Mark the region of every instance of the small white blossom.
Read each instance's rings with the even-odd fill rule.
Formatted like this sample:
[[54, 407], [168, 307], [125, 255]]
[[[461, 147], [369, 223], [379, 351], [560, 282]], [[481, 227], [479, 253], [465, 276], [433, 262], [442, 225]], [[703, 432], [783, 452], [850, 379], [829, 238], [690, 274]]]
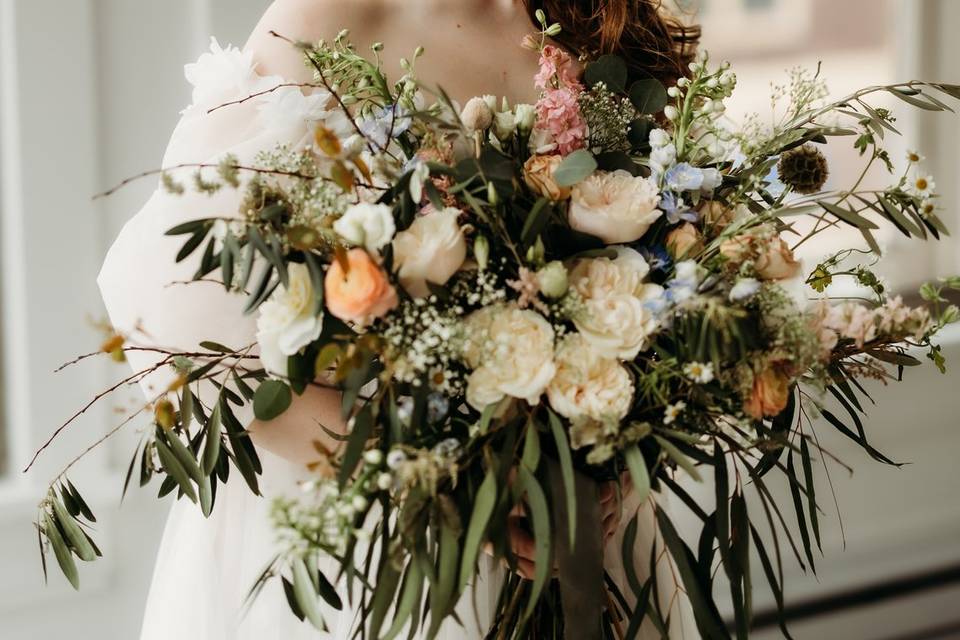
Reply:
[[372, 449], [364, 452], [364, 459], [366, 463], [372, 466], [378, 466], [383, 463], [384, 456], [382, 452], [378, 449]]
[[407, 458], [406, 454], [402, 451], [396, 449], [389, 452], [386, 459], [387, 467], [392, 470], [396, 470], [406, 462]]
[[741, 302], [750, 299], [760, 291], [761, 284], [759, 280], [752, 278], [741, 278], [735, 283], [730, 292], [729, 297], [732, 302]]
[[680, 415], [686, 407], [686, 403], [683, 401], [678, 401], [677, 403], [666, 406], [663, 423], [666, 425], [672, 424]]
[[934, 194], [936, 186], [932, 176], [919, 174], [915, 174], [912, 178], [907, 187], [907, 191], [918, 198], [924, 199], [928, 198]]
[[707, 384], [714, 380], [714, 369], [712, 363], [706, 363], [692, 362], [686, 364], [683, 369], [685, 375], [691, 380], [700, 384]]

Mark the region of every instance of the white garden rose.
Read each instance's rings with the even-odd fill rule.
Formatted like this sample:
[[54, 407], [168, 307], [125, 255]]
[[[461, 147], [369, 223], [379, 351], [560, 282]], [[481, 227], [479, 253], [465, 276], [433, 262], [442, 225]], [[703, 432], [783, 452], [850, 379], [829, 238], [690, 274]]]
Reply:
[[279, 286], [267, 301], [260, 306], [257, 322], [257, 340], [260, 352], [260, 360], [268, 373], [283, 377], [288, 376], [287, 363], [288, 357], [297, 353], [303, 348], [319, 338], [323, 325], [323, 314], [314, 314], [316, 295], [307, 266], [294, 263], [288, 266], [289, 283], [287, 287]]
[[570, 285], [584, 300], [584, 309], [574, 319], [574, 323], [584, 338], [602, 355], [609, 358], [632, 359], [648, 345], [649, 338], [658, 328], [659, 322], [649, 303], [663, 296], [664, 290], [658, 285], [644, 282], [650, 267], [639, 253], [627, 247], [617, 247], [617, 257], [585, 259], [577, 261], [571, 270]]
[[634, 395], [634, 386], [630, 374], [616, 359], [605, 357], [581, 335], [573, 334], [564, 339], [556, 354], [556, 374], [547, 388], [547, 393], [550, 404], [557, 413], [571, 420], [590, 419], [598, 421], [618, 421], [624, 418], [630, 409]]
[[375, 255], [394, 238], [396, 230], [391, 208], [384, 204], [359, 203], [350, 206], [340, 218], [334, 222], [333, 228], [338, 235], [352, 245], [364, 247], [368, 253]]
[[618, 170], [611, 172], [597, 171], [573, 188], [568, 222], [573, 229], [599, 238], [608, 244], [632, 242], [642, 237], [663, 212], [656, 208], [660, 201], [659, 191], [655, 183], [647, 178], [637, 177], [624, 170]]
[[430, 292], [426, 282], [443, 285], [460, 269], [466, 259], [467, 247], [463, 231], [458, 222], [460, 211], [455, 208], [446, 208], [418, 217], [408, 229], [399, 233], [394, 240], [394, 261], [400, 281], [406, 290], [415, 297], [427, 297]]
[[466, 319], [466, 337], [463, 353], [466, 364], [474, 370], [468, 379], [467, 400], [470, 405], [479, 410], [508, 396], [536, 404], [555, 374], [554, 355], [554, 332], [550, 324], [539, 314], [530, 310], [522, 310], [514, 304], [502, 304], [483, 308]]

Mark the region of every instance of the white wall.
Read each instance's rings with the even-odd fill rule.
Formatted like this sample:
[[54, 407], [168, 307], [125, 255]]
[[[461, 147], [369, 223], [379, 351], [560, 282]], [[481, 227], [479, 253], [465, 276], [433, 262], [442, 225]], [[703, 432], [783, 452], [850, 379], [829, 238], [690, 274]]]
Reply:
[[122, 509], [117, 508], [123, 476], [138, 428], [80, 466], [71, 476], [90, 501], [99, 518], [96, 538], [107, 558], [81, 569], [82, 592], [75, 593], [52, 566], [50, 585], [44, 588], [32, 520], [45, 483], [77, 452], [117, 422], [116, 400], [94, 408], [51, 448], [27, 477], [19, 473], [31, 454], [56, 427], [110, 381], [125, 375], [126, 368], [90, 363], [54, 376], [53, 368], [80, 352], [95, 350], [101, 338], [89, 321], [104, 317], [94, 280], [104, 253], [123, 222], [138, 209], [154, 186], [146, 180], [105, 201], [91, 201], [91, 196], [133, 173], [156, 167], [180, 111], [190, 101], [181, 67], [207, 47], [210, 33], [240, 46], [268, 3], [261, 0], [0, 0], [0, 222], [3, 349], [5, 427], [11, 452], [11, 475], [0, 480], [0, 638], [7, 640], [58, 638], [70, 633], [83, 637], [124, 640], [136, 638], [156, 548], [169, 502], [158, 503], [149, 492], [132, 491]]

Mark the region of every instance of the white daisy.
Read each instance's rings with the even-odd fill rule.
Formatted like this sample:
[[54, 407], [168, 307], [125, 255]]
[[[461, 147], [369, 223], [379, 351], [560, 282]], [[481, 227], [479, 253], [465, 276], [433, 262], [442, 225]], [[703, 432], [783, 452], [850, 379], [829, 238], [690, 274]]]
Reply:
[[936, 187], [932, 176], [928, 176], [917, 174], [912, 177], [907, 187], [907, 191], [916, 197], [926, 199], [933, 195]]
[[671, 424], [676, 420], [686, 407], [686, 403], [683, 401], [678, 401], [677, 403], [669, 405], [665, 408], [664, 424], [667, 425]]
[[924, 161], [925, 157], [916, 150], [907, 150], [906, 158], [910, 164], [917, 164]]
[[685, 375], [691, 380], [700, 384], [706, 384], [710, 382], [714, 379], [714, 371], [712, 363], [706, 363], [692, 362], [686, 364], [683, 369]]

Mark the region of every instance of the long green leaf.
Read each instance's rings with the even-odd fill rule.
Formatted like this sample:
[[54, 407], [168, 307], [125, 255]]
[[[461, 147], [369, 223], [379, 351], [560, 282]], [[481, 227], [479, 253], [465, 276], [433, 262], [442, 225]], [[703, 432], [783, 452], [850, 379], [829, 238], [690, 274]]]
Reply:
[[521, 466], [518, 472], [518, 478], [525, 494], [532, 518], [533, 529], [536, 551], [533, 583], [522, 619], [524, 623], [533, 614], [542, 592], [552, 571], [551, 546], [551, 535], [550, 514], [545, 494], [536, 478], [525, 467]]
[[160, 461], [163, 467], [169, 475], [183, 491], [186, 496], [193, 502], [197, 503], [198, 497], [187, 472], [182, 466], [174, 454], [161, 438], [157, 438], [154, 442]]
[[76, 564], [73, 557], [56, 524], [48, 513], [44, 513], [43, 518], [44, 522], [43, 531], [49, 541], [59, 565], [64, 575], [75, 589], [79, 590], [79, 576]]
[[318, 597], [304, 560], [297, 558], [292, 562], [293, 584], [294, 595], [300, 610], [311, 624], [320, 631], [326, 631], [326, 627], [321, 610]]
[[632, 446], [627, 448], [624, 454], [626, 464], [631, 476], [634, 490], [640, 503], [644, 503], [649, 495], [651, 488], [650, 475], [643, 455], [638, 446]]
[[708, 638], [715, 639], [727, 639], [729, 635], [709, 594], [705, 592], [696, 572], [690, 560], [692, 554], [677, 532], [670, 520], [662, 509], [656, 509], [656, 516], [664, 541], [676, 564], [691, 603], [696, 621], [701, 634]]
[[55, 498], [51, 500], [53, 507], [56, 520], [59, 522], [69, 544], [83, 561], [89, 562], [96, 559], [96, 553], [89, 541], [79, 526], [60, 501]]
[[552, 410], [548, 409], [549, 422], [556, 445], [563, 481], [567, 505], [569, 536], [571, 548], [575, 545], [576, 537], [576, 512], [577, 514], [575, 480], [572, 456], [567, 438], [559, 418]]
[[340, 487], [344, 487], [361, 459], [365, 447], [373, 431], [373, 419], [368, 405], [360, 411], [355, 418], [353, 426], [341, 463], [338, 475]]
[[205, 443], [202, 458], [202, 471], [204, 475], [210, 475], [214, 470], [219, 459], [221, 447], [221, 406], [222, 400], [218, 400], [214, 407], [206, 426]]
[[475, 497], [472, 512], [464, 542], [460, 570], [459, 590], [462, 591], [474, 574], [475, 566], [489, 521], [497, 501], [498, 493], [497, 481], [495, 472], [490, 468]]

